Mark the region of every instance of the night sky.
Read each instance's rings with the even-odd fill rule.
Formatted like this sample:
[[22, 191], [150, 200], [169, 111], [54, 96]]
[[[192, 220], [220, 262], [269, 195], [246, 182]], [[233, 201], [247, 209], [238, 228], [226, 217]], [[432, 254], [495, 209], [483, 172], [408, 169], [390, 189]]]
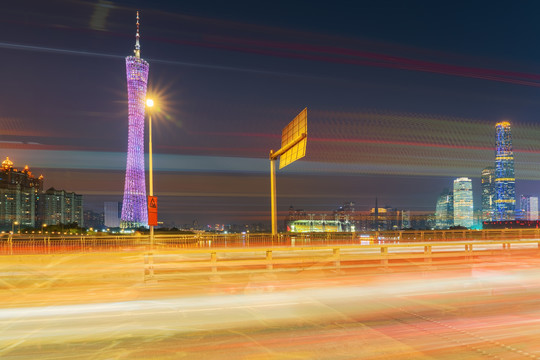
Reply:
[[2, 2], [0, 14], [1, 89], [0, 104], [0, 158], [10, 157], [19, 169], [28, 164], [33, 173], [45, 175], [45, 186], [85, 194], [85, 208], [103, 212], [103, 201], [122, 201], [127, 144], [127, 102], [125, 56], [132, 55], [135, 41], [135, 12], [141, 10], [141, 57], [150, 63], [149, 90], [157, 104], [154, 125], [155, 191], [160, 201], [160, 220], [178, 225], [189, 223], [269, 223], [269, 151], [280, 147], [281, 130], [306, 106], [308, 110], [308, 144], [306, 157], [277, 172], [278, 210], [283, 216], [291, 205], [311, 211], [331, 211], [346, 201], [354, 201], [358, 210], [370, 209], [378, 196], [379, 205], [421, 211], [434, 211], [438, 194], [457, 177], [472, 177], [477, 209], [480, 205], [480, 171], [494, 163], [495, 122], [510, 120], [514, 142], [517, 194], [540, 195], [540, 50], [540, 3], [533, 1], [511, 2], [358, 1], [230, 2], [194, 1], [24, 1]]

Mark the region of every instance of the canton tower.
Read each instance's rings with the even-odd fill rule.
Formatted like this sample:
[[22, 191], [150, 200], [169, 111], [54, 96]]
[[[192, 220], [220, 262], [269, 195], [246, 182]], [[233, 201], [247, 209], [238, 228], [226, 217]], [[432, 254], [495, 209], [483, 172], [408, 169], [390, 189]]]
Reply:
[[127, 160], [124, 193], [121, 220], [121, 228], [137, 228], [143, 226], [147, 226], [148, 220], [145, 175], [144, 148], [144, 127], [145, 105], [149, 64], [144, 60], [140, 58], [139, 29], [139, 13], [137, 10], [137, 29], [134, 56], [130, 56], [126, 57], [126, 64], [128, 99], [128, 112], [129, 116]]

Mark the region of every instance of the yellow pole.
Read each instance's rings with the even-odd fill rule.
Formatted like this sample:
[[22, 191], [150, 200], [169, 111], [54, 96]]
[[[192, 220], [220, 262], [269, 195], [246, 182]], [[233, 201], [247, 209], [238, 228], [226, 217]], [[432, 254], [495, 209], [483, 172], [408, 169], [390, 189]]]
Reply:
[[277, 216], [276, 183], [276, 174], [275, 166], [276, 159], [294, 146], [307, 137], [307, 134], [303, 133], [300, 135], [290, 143], [284, 147], [275, 152], [271, 149], [269, 157], [270, 158], [271, 176], [271, 210], [272, 232], [272, 236], [274, 240], [277, 235]]
[[276, 159], [272, 158], [273, 150], [271, 150], [270, 155], [271, 182], [271, 210], [272, 232], [272, 237], [275, 238], [277, 234], [277, 215], [276, 186], [276, 182], [275, 167]]
[[[150, 196], [153, 196], [153, 164], [152, 141], [152, 120], [150, 110], [149, 113], [149, 166], [149, 190]], [[150, 227], [150, 241], [151, 249], [153, 249], [154, 239], [154, 227], [152, 224]]]

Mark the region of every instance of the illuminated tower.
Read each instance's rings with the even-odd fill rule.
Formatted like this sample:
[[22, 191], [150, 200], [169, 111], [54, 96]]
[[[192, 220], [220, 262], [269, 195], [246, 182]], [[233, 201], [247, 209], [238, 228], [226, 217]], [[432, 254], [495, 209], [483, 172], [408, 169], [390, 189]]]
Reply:
[[129, 117], [127, 162], [126, 169], [124, 193], [121, 218], [121, 227], [126, 228], [136, 228], [142, 226], [147, 226], [148, 220], [145, 180], [144, 143], [144, 126], [145, 104], [149, 66], [147, 62], [140, 58], [139, 29], [139, 12], [137, 12], [137, 29], [134, 56], [126, 57], [127, 86], [128, 94], [128, 109]]
[[454, 226], [462, 226], [470, 229], [473, 225], [473, 204], [472, 183], [471, 179], [465, 177], [454, 179], [453, 190], [453, 197], [454, 219]]
[[521, 195], [520, 198], [521, 220], [525, 220], [534, 221], [538, 220], [538, 197], [527, 195]]
[[494, 220], [515, 220], [515, 186], [514, 161], [510, 123], [505, 121], [496, 124], [496, 147], [495, 170], [495, 215]]
[[493, 221], [495, 212], [495, 167], [487, 167], [481, 171], [481, 177], [482, 201], [482, 221]]
[[435, 215], [436, 219], [435, 229], [447, 229], [454, 225], [454, 215], [453, 192], [449, 191], [446, 188], [441, 195], [440, 195], [436, 205], [436, 211]]

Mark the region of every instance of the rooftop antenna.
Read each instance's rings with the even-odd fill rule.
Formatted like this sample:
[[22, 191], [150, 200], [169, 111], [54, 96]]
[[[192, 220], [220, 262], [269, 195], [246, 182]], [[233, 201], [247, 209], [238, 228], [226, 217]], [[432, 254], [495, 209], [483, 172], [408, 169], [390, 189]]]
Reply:
[[135, 50], [134, 51], [136, 58], [140, 58], [140, 45], [139, 40], [140, 36], [139, 23], [139, 11], [137, 11], [136, 24], [137, 25], [136, 38]]

